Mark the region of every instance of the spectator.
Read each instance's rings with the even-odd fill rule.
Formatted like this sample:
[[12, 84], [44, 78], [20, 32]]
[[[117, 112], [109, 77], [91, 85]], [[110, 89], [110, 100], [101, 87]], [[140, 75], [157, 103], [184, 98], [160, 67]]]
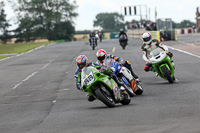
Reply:
[[143, 21], [143, 27], [146, 28], [146, 23], [147, 22]]
[[157, 31], [157, 28], [155, 23], [153, 23], [152, 29], [153, 31]]

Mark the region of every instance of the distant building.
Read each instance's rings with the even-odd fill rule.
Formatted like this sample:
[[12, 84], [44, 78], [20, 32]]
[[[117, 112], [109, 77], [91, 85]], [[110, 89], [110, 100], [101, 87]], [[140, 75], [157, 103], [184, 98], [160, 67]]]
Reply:
[[197, 7], [196, 18], [196, 27], [199, 27], [200, 29], [200, 18], [199, 7]]

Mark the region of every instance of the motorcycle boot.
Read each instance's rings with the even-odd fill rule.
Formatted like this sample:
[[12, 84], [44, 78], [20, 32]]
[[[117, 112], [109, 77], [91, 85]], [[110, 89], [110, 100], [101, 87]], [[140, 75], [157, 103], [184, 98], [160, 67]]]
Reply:
[[171, 62], [175, 70], [175, 64], [173, 60], [171, 60]]
[[95, 97], [88, 93], [86, 96], [87, 96], [88, 101], [92, 102], [93, 101], [96, 99]]

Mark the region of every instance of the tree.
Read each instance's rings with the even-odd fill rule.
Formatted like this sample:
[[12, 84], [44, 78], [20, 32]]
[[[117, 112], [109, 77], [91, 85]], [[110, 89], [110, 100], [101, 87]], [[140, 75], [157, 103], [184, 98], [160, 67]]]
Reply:
[[180, 27], [181, 28], [187, 28], [191, 27], [195, 25], [195, 23], [194, 23], [189, 20], [183, 20], [182, 22], [181, 20]]
[[11, 38], [9, 34], [8, 35], [8, 31], [9, 33], [8, 28], [11, 26], [6, 19], [5, 9], [4, 11], [4, 9], [5, 5], [3, 1], [1, 1], [0, 4], [0, 30], [1, 36], [0, 34], [0, 39], [5, 45], [7, 42], [7, 40]]
[[122, 15], [117, 14], [119, 13], [100, 13], [96, 15], [96, 20], [94, 20], [94, 27], [100, 26], [101, 27], [104, 29], [114, 29], [119, 30], [119, 29], [124, 27], [124, 22], [123, 24], [124, 19], [124, 16]]
[[[22, 39], [28, 41], [35, 39], [39, 37], [44, 38], [46, 38], [50, 40], [59, 39], [71, 40], [73, 38], [73, 34], [75, 33], [73, 25], [74, 24], [73, 20], [78, 14], [74, 11], [77, 7], [75, 0], [71, 5], [68, 0], [18, 0], [18, 5], [15, 9], [18, 15], [19, 26], [17, 30], [15, 30], [19, 33], [18, 36]], [[63, 25], [66, 24], [65, 26]]]
[[195, 25], [195, 23], [190, 21], [191, 20], [184, 20], [179, 23], [177, 23], [173, 22], [173, 27], [176, 28], [187, 28], [191, 27]]

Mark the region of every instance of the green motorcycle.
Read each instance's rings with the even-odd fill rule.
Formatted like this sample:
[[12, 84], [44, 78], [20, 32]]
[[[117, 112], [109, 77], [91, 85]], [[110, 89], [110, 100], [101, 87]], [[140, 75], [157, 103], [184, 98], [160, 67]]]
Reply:
[[164, 50], [160, 49], [161, 48], [157, 48], [150, 52], [149, 64], [150, 63], [152, 63], [152, 65], [155, 70], [160, 77], [164, 79], [168, 80], [169, 83], [173, 83], [175, 80], [174, 71], [174, 67], [169, 57]]
[[129, 95], [125, 92], [127, 91], [121, 91], [117, 84], [113, 79], [106, 75], [100, 72], [95, 68], [91, 66], [83, 68], [81, 75], [82, 90], [89, 93], [90, 94], [99, 100], [103, 102], [106, 106], [111, 107], [115, 107], [116, 102], [117, 103], [120, 103], [124, 105], [128, 105], [129, 104], [131, 100]]

